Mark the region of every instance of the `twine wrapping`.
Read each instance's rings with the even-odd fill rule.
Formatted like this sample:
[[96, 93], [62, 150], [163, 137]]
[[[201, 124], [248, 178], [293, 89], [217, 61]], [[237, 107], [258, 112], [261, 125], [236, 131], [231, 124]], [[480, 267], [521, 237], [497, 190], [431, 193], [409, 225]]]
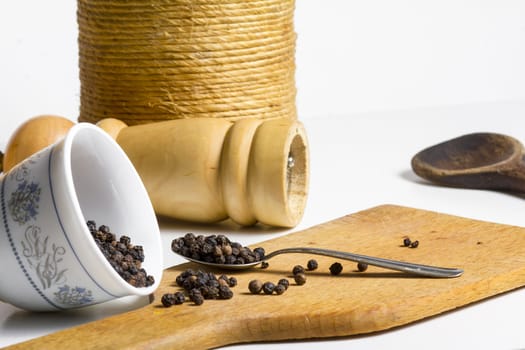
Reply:
[[202, 117], [227, 118], [234, 120], [242, 118], [268, 118], [281, 117], [296, 118], [295, 55], [296, 36], [293, 24], [295, 0], [78, 0], [77, 18], [79, 27], [79, 63], [81, 87], [80, 121], [96, 122], [109, 117], [120, 119], [130, 125], [172, 119]]

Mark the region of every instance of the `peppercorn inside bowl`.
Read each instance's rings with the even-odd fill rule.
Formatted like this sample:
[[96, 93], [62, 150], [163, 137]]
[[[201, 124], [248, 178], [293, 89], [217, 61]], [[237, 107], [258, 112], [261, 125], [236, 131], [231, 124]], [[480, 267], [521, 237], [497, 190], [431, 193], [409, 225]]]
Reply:
[[0, 179], [0, 203], [2, 209], [0, 231], [0, 269], [6, 282], [0, 284], [0, 299], [23, 309], [37, 311], [53, 311], [82, 307], [132, 295], [138, 296], [149, 295], [157, 288], [162, 276], [162, 252], [159, 228], [153, 208], [142, 182], [126, 155], [114, 140], [99, 128], [87, 123], [79, 123], [69, 130], [63, 139], [23, 161], [13, 168]]

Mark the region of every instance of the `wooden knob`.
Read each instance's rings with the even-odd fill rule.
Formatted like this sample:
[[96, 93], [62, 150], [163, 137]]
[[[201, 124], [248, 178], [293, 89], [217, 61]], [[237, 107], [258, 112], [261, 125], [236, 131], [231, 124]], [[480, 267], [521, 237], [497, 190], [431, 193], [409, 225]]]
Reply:
[[67, 132], [75, 123], [65, 117], [53, 115], [41, 115], [29, 119], [19, 126], [11, 136], [6, 147], [3, 162], [3, 171], [6, 172], [21, 161], [64, 137]]
[[106, 118], [97, 122], [96, 125], [101, 128], [109, 134], [112, 138], [116, 140], [121, 130], [127, 127], [127, 124], [121, 120], [114, 118]]

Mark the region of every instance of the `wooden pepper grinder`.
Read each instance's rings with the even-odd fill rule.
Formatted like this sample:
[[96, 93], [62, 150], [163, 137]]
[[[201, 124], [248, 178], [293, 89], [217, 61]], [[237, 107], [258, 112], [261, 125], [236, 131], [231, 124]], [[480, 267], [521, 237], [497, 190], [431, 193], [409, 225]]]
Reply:
[[307, 197], [309, 174], [308, 144], [305, 129], [299, 121], [288, 118], [268, 119], [242, 119], [235, 122], [223, 119], [209, 118], [191, 118], [129, 126], [117, 119], [105, 119], [96, 123], [115, 138], [135, 166], [145, 185], [157, 214], [184, 220], [200, 222], [217, 222], [229, 217], [238, 224], [245, 226], [252, 225], [258, 222], [272, 226], [295, 227], [302, 217]]

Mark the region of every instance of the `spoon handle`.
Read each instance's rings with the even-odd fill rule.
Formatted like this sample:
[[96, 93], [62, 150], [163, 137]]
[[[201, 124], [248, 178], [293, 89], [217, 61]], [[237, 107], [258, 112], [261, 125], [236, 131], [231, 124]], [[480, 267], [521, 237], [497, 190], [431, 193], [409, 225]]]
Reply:
[[318, 255], [328, 256], [367, 264], [388, 269], [429, 277], [443, 278], [458, 277], [462, 275], [463, 271], [462, 269], [452, 268], [447, 268], [406, 262], [374, 257], [357, 254], [326, 249], [305, 247], [299, 247], [295, 248], [286, 248], [277, 250], [266, 255], [263, 259], [269, 259], [277, 255], [288, 253], [304, 253]]

